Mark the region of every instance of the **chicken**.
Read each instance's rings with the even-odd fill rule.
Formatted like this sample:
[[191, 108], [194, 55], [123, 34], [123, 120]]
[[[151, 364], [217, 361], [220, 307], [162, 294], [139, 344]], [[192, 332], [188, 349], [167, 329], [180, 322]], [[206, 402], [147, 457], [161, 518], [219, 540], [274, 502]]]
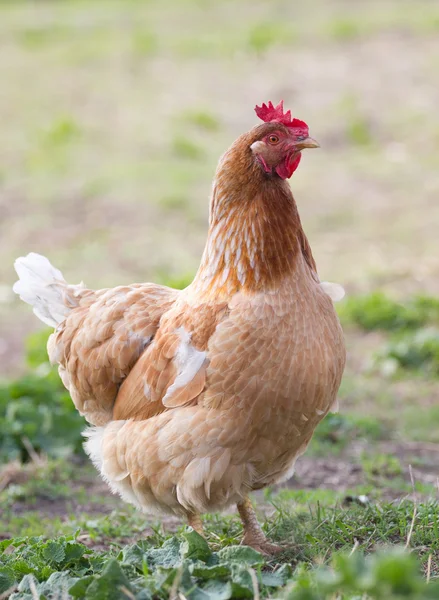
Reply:
[[77, 409], [93, 427], [88, 429], [85, 450], [111, 488], [125, 500], [148, 512], [171, 513], [183, 516], [193, 528], [202, 534], [201, 514], [236, 504], [244, 526], [243, 542], [269, 555], [279, 549], [264, 536], [247, 495], [251, 492], [287, 479], [292, 475], [296, 460], [305, 450], [316, 427], [335, 404], [345, 362], [343, 334], [331, 300], [343, 295], [340, 285], [320, 283], [311, 249], [303, 229], [288, 181], [298, 167], [303, 149], [319, 147], [309, 135], [307, 125], [271, 103], [254, 109], [263, 122], [238, 138], [219, 161], [212, 191], [208, 237], [200, 266], [191, 285], [181, 291], [150, 283], [94, 291], [82, 285], [69, 285], [47, 259], [35, 253], [16, 260], [15, 267], [20, 279], [13, 288], [41, 320], [56, 329], [47, 343], [50, 360], [59, 365], [60, 375]]

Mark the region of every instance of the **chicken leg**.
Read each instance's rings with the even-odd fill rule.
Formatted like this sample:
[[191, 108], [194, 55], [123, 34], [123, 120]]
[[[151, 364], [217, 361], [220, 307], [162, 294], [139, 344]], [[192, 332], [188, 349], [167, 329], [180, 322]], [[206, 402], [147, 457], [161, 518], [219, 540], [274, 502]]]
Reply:
[[200, 516], [201, 515], [192, 513], [187, 515], [188, 525], [190, 526], [200, 535], [205, 538], [204, 531], [202, 521]]
[[245, 498], [241, 503], [237, 504], [237, 508], [243, 524], [244, 535], [241, 544], [249, 546], [261, 553], [265, 555], [273, 555], [283, 551], [282, 547], [271, 543], [268, 541], [258, 521], [253, 507], [249, 498]]

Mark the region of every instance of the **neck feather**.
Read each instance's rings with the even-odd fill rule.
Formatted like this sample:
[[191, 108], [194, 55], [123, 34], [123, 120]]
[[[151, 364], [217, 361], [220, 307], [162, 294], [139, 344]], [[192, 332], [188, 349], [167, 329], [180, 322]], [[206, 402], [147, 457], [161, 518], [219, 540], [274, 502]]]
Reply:
[[209, 230], [206, 245], [200, 266], [194, 281], [197, 291], [202, 293], [229, 296], [240, 290], [251, 292], [266, 291], [276, 289], [281, 280], [294, 272], [298, 258], [302, 256], [312, 272], [316, 270], [310, 247], [303, 231], [296, 204], [288, 183], [278, 178], [264, 174], [250, 152], [242, 152], [242, 146], [248, 148], [246, 139], [244, 145], [235, 143], [220, 161], [215, 178], [211, 201]]

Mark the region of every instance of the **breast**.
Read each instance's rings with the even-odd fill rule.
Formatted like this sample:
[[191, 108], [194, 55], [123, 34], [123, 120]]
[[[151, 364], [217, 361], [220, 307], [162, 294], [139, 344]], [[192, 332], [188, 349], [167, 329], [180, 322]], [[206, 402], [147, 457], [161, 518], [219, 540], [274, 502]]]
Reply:
[[253, 425], [261, 435], [274, 425], [279, 429], [294, 431], [302, 437], [308, 435], [334, 402], [341, 379], [345, 361], [345, 349], [341, 328], [331, 300], [315, 281], [300, 281], [298, 277], [293, 277], [275, 292], [249, 296], [237, 295], [230, 304], [230, 313], [227, 319], [220, 323], [210, 341], [208, 349], [209, 364], [206, 389], [202, 402], [209, 406], [233, 410], [246, 410], [253, 416]]

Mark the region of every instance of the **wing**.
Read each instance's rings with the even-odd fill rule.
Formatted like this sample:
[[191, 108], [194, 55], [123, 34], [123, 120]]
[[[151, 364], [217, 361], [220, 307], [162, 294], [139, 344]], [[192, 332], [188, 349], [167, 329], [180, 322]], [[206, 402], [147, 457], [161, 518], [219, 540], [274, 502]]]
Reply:
[[60, 363], [59, 372], [64, 384], [69, 391], [78, 410], [93, 425], [102, 425], [113, 419], [113, 405], [121, 385], [156, 334], [161, 317], [174, 303], [180, 292], [166, 287], [153, 284], [136, 284], [94, 292], [84, 290], [77, 306], [49, 339], [48, 349], [50, 360], [54, 363]]
[[114, 408], [114, 419], [126, 419], [145, 420], [166, 410], [195, 402], [205, 388], [207, 367], [209, 363], [207, 352], [208, 343], [219, 322], [229, 313], [227, 303], [209, 303], [193, 306], [183, 300], [178, 302], [164, 315], [154, 340], [140, 358], [120, 389]]

